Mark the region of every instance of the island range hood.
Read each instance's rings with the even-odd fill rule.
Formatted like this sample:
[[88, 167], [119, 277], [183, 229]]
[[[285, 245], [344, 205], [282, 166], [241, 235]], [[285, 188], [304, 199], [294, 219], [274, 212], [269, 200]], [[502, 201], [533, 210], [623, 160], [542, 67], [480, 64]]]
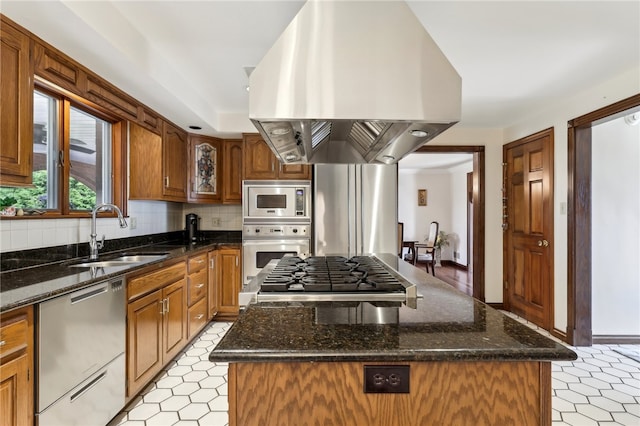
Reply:
[[407, 5], [401, 1], [348, 1], [310, 0], [302, 8], [250, 75], [249, 117], [279, 159], [284, 163], [374, 163], [393, 164], [459, 121], [461, 113], [461, 78]]

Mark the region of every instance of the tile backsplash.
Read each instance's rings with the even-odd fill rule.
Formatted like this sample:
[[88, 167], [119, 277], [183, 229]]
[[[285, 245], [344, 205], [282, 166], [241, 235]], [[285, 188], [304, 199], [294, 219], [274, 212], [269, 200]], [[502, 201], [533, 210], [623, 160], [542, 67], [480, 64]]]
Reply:
[[[99, 238], [104, 234], [106, 239], [122, 238], [183, 230], [185, 226], [184, 216], [188, 213], [195, 213], [201, 217], [200, 230], [242, 230], [241, 205], [205, 205], [185, 204], [155, 201], [129, 201], [128, 216], [129, 227], [120, 229], [115, 218], [102, 218], [97, 220], [97, 234]], [[52, 219], [0, 220], [0, 252], [4, 252], [78, 243], [88, 242], [90, 233], [90, 219]], [[132, 219], [136, 222], [133, 230]]]

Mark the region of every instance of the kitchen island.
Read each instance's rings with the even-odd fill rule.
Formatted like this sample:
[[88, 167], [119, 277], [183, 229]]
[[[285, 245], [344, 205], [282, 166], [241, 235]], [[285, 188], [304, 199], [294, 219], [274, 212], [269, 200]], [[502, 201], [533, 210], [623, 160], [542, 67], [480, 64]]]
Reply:
[[574, 352], [477, 300], [466, 295], [392, 255], [382, 254], [377, 257], [417, 287], [420, 295], [414, 307], [398, 302], [262, 302], [249, 305], [210, 355], [210, 361], [229, 361], [229, 425], [272, 424], [396, 425], [508, 425], [551, 425], [551, 361], [576, 359]]

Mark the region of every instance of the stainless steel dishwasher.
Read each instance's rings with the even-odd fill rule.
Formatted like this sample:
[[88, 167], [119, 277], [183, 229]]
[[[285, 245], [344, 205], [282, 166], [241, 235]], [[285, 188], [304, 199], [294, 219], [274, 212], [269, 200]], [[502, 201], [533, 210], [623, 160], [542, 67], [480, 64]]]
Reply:
[[38, 370], [37, 413], [39, 426], [60, 425], [105, 425], [125, 404], [125, 362], [126, 328], [125, 282], [122, 276], [44, 302], [39, 304], [38, 335]]

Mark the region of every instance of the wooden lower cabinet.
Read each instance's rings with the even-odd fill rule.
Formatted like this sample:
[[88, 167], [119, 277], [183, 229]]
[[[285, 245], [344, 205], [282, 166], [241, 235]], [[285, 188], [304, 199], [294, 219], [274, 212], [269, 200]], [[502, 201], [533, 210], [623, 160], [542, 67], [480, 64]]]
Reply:
[[33, 307], [29, 306], [2, 314], [0, 322], [0, 426], [32, 426], [34, 421], [34, 387], [33, 358], [34, 338]]
[[211, 320], [218, 313], [219, 299], [218, 292], [219, 294], [219, 277], [217, 272], [218, 260], [218, 253], [215, 249], [208, 253], [208, 280], [207, 303], [207, 307], [208, 319]]
[[373, 365], [381, 363], [348, 362], [288, 363], [230, 363], [229, 368], [229, 425], [293, 425], [308, 424], [311, 418], [314, 424], [389, 426], [424, 425], [551, 425], [551, 362], [531, 362], [411, 362], [394, 364], [410, 366], [410, 392], [405, 394], [363, 393], [364, 365]]
[[240, 249], [227, 248], [218, 250], [217, 256], [218, 270], [218, 313], [216, 317], [222, 319], [232, 319], [236, 318], [239, 312], [239, 303], [238, 298], [241, 287], [241, 274], [242, 266]]
[[190, 339], [200, 332], [208, 322], [207, 304], [208, 280], [209, 271], [208, 264], [208, 253], [203, 253], [196, 256], [190, 257], [188, 263], [189, 267], [188, 284], [188, 310], [187, 314], [188, 320], [187, 338]]
[[161, 370], [163, 366], [180, 352], [187, 343], [187, 301], [186, 266], [185, 261], [144, 275], [129, 279], [127, 289], [129, 300], [127, 308], [127, 396], [131, 397], [137, 393]]

